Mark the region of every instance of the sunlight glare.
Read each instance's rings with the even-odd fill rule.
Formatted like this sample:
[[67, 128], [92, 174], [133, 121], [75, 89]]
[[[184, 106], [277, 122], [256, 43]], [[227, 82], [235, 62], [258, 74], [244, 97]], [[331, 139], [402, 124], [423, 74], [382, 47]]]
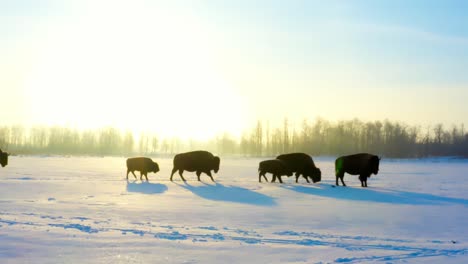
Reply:
[[209, 34], [198, 21], [187, 15], [168, 14], [166, 10], [147, 10], [142, 7], [138, 10], [128, 10], [123, 5], [120, 10], [114, 7], [110, 13], [93, 7], [87, 16], [63, 25], [55, 25], [50, 29], [48, 41], [40, 46], [41, 53], [36, 62], [36, 66], [26, 85], [29, 96], [30, 114], [35, 123], [53, 125], [66, 125], [83, 128], [110, 126], [137, 131], [152, 131], [167, 136], [175, 136], [186, 138], [207, 139], [218, 133], [225, 131], [238, 135], [242, 129], [242, 124], [244, 109], [242, 99], [217, 70], [213, 45], [210, 41]]

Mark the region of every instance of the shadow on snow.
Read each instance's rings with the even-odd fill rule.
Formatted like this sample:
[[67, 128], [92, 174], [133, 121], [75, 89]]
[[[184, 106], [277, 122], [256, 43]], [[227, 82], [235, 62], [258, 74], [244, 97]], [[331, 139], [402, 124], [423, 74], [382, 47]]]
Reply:
[[127, 181], [127, 187], [126, 185], [127, 192], [131, 192], [147, 194], [159, 194], [164, 193], [168, 189], [166, 185], [158, 183], [154, 183], [146, 182], [137, 183], [136, 181], [132, 182], [131, 181]]
[[204, 184], [200, 186], [196, 186], [186, 183], [184, 184], [177, 184], [180, 186], [190, 191], [194, 194], [198, 196], [209, 200], [230, 202], [263, 206], [272, 206], [276, 205], [276, 201], [271, 197], [248, 189], [240, 187], [234, 186], [227, 186], [217, 183], [214, 185]]
[[402, 191], [381, 188], [375, 189], [369, 188], [337, 187], [333, 188], [329, 185], [313, 186], [306, 186], [288, 185], [281, 187], [294, 191], [307, 194], [338, 199], [356, 201], [363, 201], [383, 203], [398, 204], [424, 205], [439, 204], [446, 203], [468, 205], [468, 199], [454, 198], [422, 193]]

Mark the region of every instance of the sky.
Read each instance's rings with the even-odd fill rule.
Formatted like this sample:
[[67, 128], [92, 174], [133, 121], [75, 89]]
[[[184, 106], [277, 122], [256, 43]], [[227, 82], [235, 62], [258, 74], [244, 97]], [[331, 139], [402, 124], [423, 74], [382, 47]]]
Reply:
[[355, 1], [299, 1], [257, 0], [220, 1], [210, 0], [188, 1], [109, 1], [0, 0], [0, 84], [1, 104], [0, 125], [65, 125], [77, 128], [111, 126], [139, 131], [151, 131], [171, 136], [207, 138], [224, 131], [237, 135], [260, 119], [278, 125], [287, 117], [292, 124], [322, 118], [333, 121], [357, 118], [366, 121], [390, 119], [414, 125], [443, 124], [447, 126], [462, 124], [468, 125], [468, 74], [464, 73], [468, 66], [468, 1]]

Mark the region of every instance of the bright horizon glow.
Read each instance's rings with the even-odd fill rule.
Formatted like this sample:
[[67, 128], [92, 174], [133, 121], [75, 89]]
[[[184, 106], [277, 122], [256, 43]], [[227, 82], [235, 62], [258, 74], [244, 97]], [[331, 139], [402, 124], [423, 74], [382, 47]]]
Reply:
[[468, 125], [468, 76], [464, 71], [468, 66], [468, 20], [462, 11], [468, 9], [468, 4], [450, 0], [442, 2], [394, 1], [295, 1], [286, 3], [279, 1], [168, 1], [110, 1], [104, 0], [26, 1], [5, 1], [0, 4], [0, 73], [0, 91], [3, 109], [9, 109], [0, 117], [0, 125], [61, 125], [84, 129], [110, 126], [135, 132], [153, 132], [165, 137], [193, 138], [203, 140], [225, 131], [238, 137], [242, 131], [255, 125], [256, 120], [268, 121], [273, 128], [287, 118], [296, 126], [305, 119], [313, 120], [319, 117], [332, 122], [357, 118], [363, 121], [393, 120], [415, 125], [443, 124], [447, 126], [463, 124]]
[[[207, 139], [226, 130], [238, 136], [242, 129], [242, 100], [216, 69], [212, 57], [210, 44], [196, 20], [186, 16], [185, 19], [191, 21], [190, 25], [181, 24], [178, 17], [172, 17], [163, 13], [146, 13], [142, 6], [133, 11], [117, 6], [103, 19], [101, 10], [95, 9], [84, 18], [62, 26], [56, 26], [54, 33], [41, 48], [42, 52], [32, 73], [27, 80], [25, 87], [33, 123], [67, 125], [83, 128], [92, 128], [109, 126], [136, 131], [151, 131], [166, 137], [174, 136], [184, 138]], [[125, 20], [119, 19], [128, 12], [135, 15]], [[171, 25], [170, 28], [160, 25]]]

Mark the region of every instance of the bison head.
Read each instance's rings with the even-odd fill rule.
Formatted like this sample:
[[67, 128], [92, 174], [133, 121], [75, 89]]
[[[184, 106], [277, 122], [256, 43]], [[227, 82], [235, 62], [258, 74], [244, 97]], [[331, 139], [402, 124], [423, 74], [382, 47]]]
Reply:
[[312, 168], [312, 171], [311, 176], [312, 180], [314, 183], [322, 181], [321, 180], [321, 170], [318, 168]]
[[378, 171], [379, 171], [379, 167], [380, 159], [378, 156], [373, 156], [371, 159], [371, 170], [373, 174], [377, 175]]
[[291, 177], [292, 176], [294, 171], [288, 166], [288, 164], [281, 160], [276, 159], [278, 160], [277, 161], [281, 162], [283, 164], [282, 168], [284, 175], [289, 176], [287, 177]]
[[155, 162], [153, 162], [152, 171], [152, 172], [157, 173], [160, 169], [159, 170], [159, 165]]
[[0, 149], [0, 163], [2, 167], [5, 167], [8, 163], [8, 159], [9, 153], [6, 152], [2, 152]]
[[212, 169], [213, 169], [216, 174], [219, 170], [220, 164], [220, 158], [218, 156], [214, 156], [213, 159]]
[[313, 167], [308, 167], [305, 172], [304, 175], [312, 178], [312, 180], [314, 183], [322, 181], [321, 180], [321, 170], [319, 168]]

